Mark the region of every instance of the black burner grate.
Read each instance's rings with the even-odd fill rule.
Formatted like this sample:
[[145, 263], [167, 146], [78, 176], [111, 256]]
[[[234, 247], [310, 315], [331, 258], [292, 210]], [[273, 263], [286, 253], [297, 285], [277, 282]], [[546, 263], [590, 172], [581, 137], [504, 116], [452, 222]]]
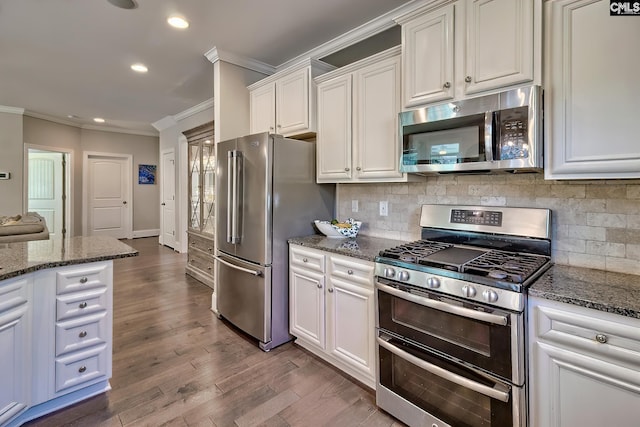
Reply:
[[381, 251], [380, 256], [399, 260], [410, 263], [418, 263], [424, 258], [436, 252], [454, 246], [451, 244], [443, 243], [426, 240], [420, 240], [405, 244], [392, 248]]
[[528, 254], [506, 252], [502, 251], [492, 250], [470, 261], [463, 266], [463, 272], [485, 276], [498, 280], [508, 281], [514, 283], [522, 283], [550, 260], [548, 257]]

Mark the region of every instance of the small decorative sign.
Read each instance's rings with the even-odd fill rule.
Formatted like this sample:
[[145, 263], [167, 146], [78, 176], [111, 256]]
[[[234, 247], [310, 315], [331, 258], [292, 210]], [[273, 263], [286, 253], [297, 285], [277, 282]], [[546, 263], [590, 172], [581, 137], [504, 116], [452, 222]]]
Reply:
[[619, 16], [640, 15], [640, 1], [616, 1], [610, 0], [610, 16]]
[[156, 169], [157, 165], [147, 165], [139, 164], [138, 183], [141, 184], [155, 184]]

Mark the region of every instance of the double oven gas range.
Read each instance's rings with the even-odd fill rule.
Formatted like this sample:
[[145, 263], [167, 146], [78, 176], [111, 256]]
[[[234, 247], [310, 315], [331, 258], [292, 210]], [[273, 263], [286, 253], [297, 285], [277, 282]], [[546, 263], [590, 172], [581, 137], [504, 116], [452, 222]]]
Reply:
[[411, 426], [466, 427], [527, 426], [525, 324], [526, 290], [550, 265], [551, 244], [550, 233], [551, 211], [546, 209], [439, 205], [423, 205], [420, 213], [421, 240], [381, 251], [376, 260], [377, 340], [378, 373], [376, 395], [378, 406]]

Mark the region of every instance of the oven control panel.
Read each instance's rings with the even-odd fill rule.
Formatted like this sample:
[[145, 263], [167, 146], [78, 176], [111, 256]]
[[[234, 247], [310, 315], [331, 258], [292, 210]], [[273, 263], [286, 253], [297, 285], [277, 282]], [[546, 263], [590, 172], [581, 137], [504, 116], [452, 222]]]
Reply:
[[482, 225], [501, 227], [502, 225], [502, 212], [498, 211], [472, 210], [452, 209], [451, 212], [450, 222], [453, 223], [467, 224]]

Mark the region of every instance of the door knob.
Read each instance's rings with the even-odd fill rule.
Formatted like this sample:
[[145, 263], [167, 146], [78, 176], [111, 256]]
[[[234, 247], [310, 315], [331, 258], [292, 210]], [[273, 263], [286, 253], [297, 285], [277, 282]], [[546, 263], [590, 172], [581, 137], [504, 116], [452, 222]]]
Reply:
[[127, 201], [124, 201], [122, 202], [124, 206], [125, 205], [127, 204]]
[[167, 204], [163, 202], [163, 203], [160, 204], [163, 206], [165, 206]]

